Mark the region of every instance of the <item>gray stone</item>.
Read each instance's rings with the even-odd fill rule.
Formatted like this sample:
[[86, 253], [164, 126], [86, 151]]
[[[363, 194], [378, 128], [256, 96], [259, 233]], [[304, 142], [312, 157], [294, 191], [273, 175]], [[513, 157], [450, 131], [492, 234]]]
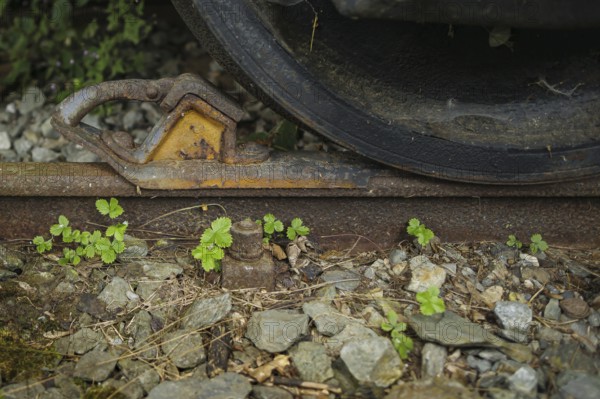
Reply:
[[316, 291], [315, 296], [319, 298], [319, 300], [326, 302], [331, 302], [336, 297], [337, 293], [336, 287], [333, 285], [327, 285], [325, 286], [320, 288]]
[[145, 111], [145, 116], [148, 121], [153, 125], [157, 123], [159, 121], [163, 114], [158, 106], [155, 105], [151, 103], [142, 103], [140, 108], [144, 111]]
[[547, 327], [540, 327], [537, 333], [537, 339], [552, 342], [558, 342], [562, 339], [563, 335], [561, 332]]
[[350, 271], [346, 270], [338, 269], [340, 270], [333, 270], [327, 271], [321, 275], [321, 279], [325, 282], [335, 283], [333, 285], [338, 289], [346, 291], [354, 291], [360, 284], [360, 275]]
[[115, 276], [109, 284], [108, 283], [98, 296], [98, 300], [99, 299], [106, 304], [108, 309], [124, 308], [129, 301], [127, 294], [131, 289], [128, 283], [123, 279], [119, 277]]
[[8, 134], [8, 132], [4, 131], [0, 131], [0, 150], [7, 150], [11, 148], [11, 140]]
[[389, 339], [382, 337], [374, 337], [357, 341], [353, 341], [345, 344], [340, 353], [340, 356], [347, 368], [357, 381], [364, 384], [372, 384], [379, 387], [387, 387], [401, 377], [403, 364], [398, 354], [392, 345]]
[[80, 358], [75, 367], [74, 373], [74, 377], [78, 377], [87, 381], [101, 382], [107, 379], [113, 371], [117, 362], [118, 356], [113, 353], [97, 349], [87, 353]]
[[488, 360], [482, 359], [472, 355], [467, 356], [467, 362], [468, 366], [472, 368], [477, 370], [480, 374], [484, 373], [490, 370], [492, 366], [491, 362]]
[[61, 294], [70, 294], [75, 292], [75, 286], [71, 283], [67, 281], [63, 281], [58, 284], [54, 290], [54, 292]]
[[144, 395], [144, 391], [138, 381], [128, 382], [124, 380], [119, 380], [111, 378], [102, 383], [101, 386], [108, 390], [112, 390], [114, 397], [124, 397], [128, 399], [141, 399]]
[[145, 392], [146, 393], [150, 392], [154, 387], [160, 383], [160, 377], [157, 371], [151, 366], [144, 362], [127, 358], [123, 358], [118, 361], [119, 367], [128, 380], [135, 380], [139, 382]]
[[535, 396], [537, 389], [538, 382], [537, 375], [534, 369], [526, 365], [521, 367], [512, 375], [508, 378], [508, 382], [510, 389], [519, 393], [529, 396]]
[[161, 348], [163, 352], [172, 362], [176, 366], [181, 369], [187, 369], [195, 367], [206, 360], [206, 355], [201, 334], [197, 332], [193, 332], [180, 330], [165, 335], [162, 340]]
[[253, 396], [257, 399], [293, 399], [293, 395], [288, 391], [284, 389], [277, 387], [273, 386], [269, 386], [255, 385], [252, 390]]
[[33, 383], [29, 384], [25, 382], [3, 386], [0, 390], [0, 398], [7, 399], [36, 399], [44, 393], [45, 389], [42, 383]]
[[140, 258], [146, 256], [148, 253], [149, 248], [145, 240], [134, 237], [126, 234], [124, 237], [125, 250], [117, 256], [120, 261], [125, 261], [134, 258]]
[[431, 343], [427, 343], [423, 346], [422, 353], [421, 373], [423, 377], [437, 377], [443, 375], [445, 363], [448, 353], [446, 348], [442, 346]]
[[23, 268], [24, 264], [18, 252], [8, 249], [5, 247], [0, 245], [0, 266], [13, 272]]
[[303, 336], [309, 333], [308, 325], [309, 319], [307, 315], [298, 313], [290, 310], [269, 310], [254, 313], [248, 323], [245, 335], [248, 338], [260, 349], [273, 353], [283, 352], [289, 348]]
[[141, 309], [134, 317], [131, 323], [131, 330], [133, 334], [134, 342], [134, 348], [139, 352], [139, 356], [146, 359], [154, 359], [158, 354], [158, 350], [157, 345], [153, 341], [152, 317], [149, 312]]
[[[83, 397], [83, 391], [80, 385], [79, 386], [71, 376], [66, 374], [72, 374], [75, 367], [75, 363], [67, 363], [65, 368], [62, 364], [59, 370], [61, 373], [57, 374], [54, 378], [54, 385], [60, 389], [62, 393], [65, 398], [78, 398]], [[60, 374], [63, 372], [67, 373], [65, 374]]]
[[144, 261], [139, 263], [143, 264], [142, 265], [142, 269], [144, 274], [151, 279], [156, 280], [165, 280], [173, 276], [180, 275], [183, 271], [182, 267], [176, 264], [172, 263], [162, 263], [156, 262]]
[[63, 355], [84, 354], [96, 347], [99, 344], [104, 342], [104, 337], [101, 332], [92, 330], [92, 329], [83, 327], [74, 334], [69, 336], [58, 339], [54, 344], [57, 352]]
[[191, 377], [186, 379], [175, 381], [165, 381], [160, 383], [149, 392], [147, 399], [171, 399], [175, 398], [180, 399], [196, 399], [201, 391], [204, 380], [196, 379]]
[[94, 113], [87, 113], [83, 118], [81, 122], [91, 126], [97, 129], [103, 129], [107, 126], [102, 123], [101, 119], [101, 115]]
[[16, 162], [18, 161], [18, 157], [15, 151], [11, 150], [0, 150], [0, 159], [7, 162]]
[[128, 110], [123, 117], [123, 128], [125, 131], [129, 131], [135, 126], [143, 121], [143, 114], [140, 109], [136, 108]]
[[321, 383], [333, 377], [334, 376], [331, 364], [331, 360], [327, 354], [323, 345], [323, 344], [315, 342], [301, 342], [289, 351], [294, 365], [298, 371], [301, 377], [304, 381], [308, 381]]
[[8, 270], [0, 269], [0, 281], [4, 281], [10, 279], [10, 278], [14, 278], [18, 276], [17, 274]]
[[357, 323], [350, 323], [339, 333], [334, 336], [327, 339], [324, 344], [329, 353], [334, 356], [338, 355], [345, 344], [355, 341], [370, 338], [377, 337], [376, 333], [370, 329], [363, 326]]
[[227, 293], [222, 295], [210, 298], [205, 298], [194, 301], [183, 316], [183, 329], [197, 329], [214, 324], [222, 319], [230, 312], [232, 305], [229, 293]]
[[405, 383], [395, 385], [384, 399], [480, 399], [480, 396], [471, 388], [467, 388], [457, 381], [444, 378], [429, 379], [412, 381]]
[[497, 350], [491, 349], [485, 349], [478, 352], [477, 356], [481, 358], [489, 361], [493, 363], [496, 362], [507, 359], [507, 356], [501, 352]]
[[338, 312], [333, 306], [317, 300], [305, 303], [302, 308], [304, 313], [308, 315], [314, 322], [319, 333], [326, 336], [331, 336], [336, 334], [343, 330], [344, 328], [350, 321], [348, 317]]
[[50, 387], [52, 388], [49, 388], [38, 396], [36, 399], [66, 399], [66, 398], [63, 394], [60, 389], [54, 387]]
[[559, 302], [557, 299], [551, 298], [553, 299], [550, 299], [544, 310], [544, 318], [552, 320], [558, 320], [560, 319], [561, 311]]
[[443, 268], [452, 275], [456, 275], [457, 271], [457, 264], [455, 263], [444, 263], [440, 266]]
[[154, 299], [155, 295], [154, 295], [157, 290], [162, 286], [163, 282], [161, 281], [139, 281], [136, 290], [136, 294], [140, 296], [144, 300], [150, 300]]
[[365, 277], [372, 279], [378, 278], [384, 283], [388, 283], [391, 279], [390, 273], [391, 269], [390, 268], [383, 259], [378, 259], [372, 263], [370, 267], [366, 269], [365, 273]]
[[406, 289], [415, 293], [426, 291], [429, 287], [433, 286], [440, 288], [443, 284], [446, 278], [446, 270], [434, 264], [424, 255], [421, 255], [414, 257], [410, 260], [411, 280]]
[[381, 328], [382, 323], [386, 321], [386, 318], [381, 315], [376, 309], [371, 306], [367, 306], [362, 310], [361, 315], [367, 322], [367, 326], [373, 328]]
[[17, 105], [17, 109], [22, 115], [26, 115], [39, 108], [43, 106], [46, 100], [46, 98], [42, 90], [36, 87], [28, 87], [23, 93], [21, 100]]
[[561, 373], [557, 379], [557, 384], [562, 399], [597, 399], [600, 391], [600, 377], [575, 371], [569, 371], [571, 372]]
[[595, 352], [599, 343], [598, 336], [594, 332], [589, 326], [585, 320], [581, 320], [570, 325], [571, 330], [576, 334], [581, 337], [587, 338], [582, 342], [588, 350], [593, 353]]
[[531, 310], [528, 305], [522, 303], [509, 301], [502, 301], [495, 303], [494, 312], [502, 328], [510, 331], [527, 332], [532, 320], [533, 315]]
[[588, 323], [593, 327], [600, 327], [600, 312], [596, 311], [597, 310], [592, 310], [590, 315], [588, 318]]
[[41, 124], [40, 129], [41, 132], [44, 137], [46, 137], [55, 139], [61, 136], [59, 133], [55, 131], [51, 123], [51, 117], [49, 117]]
[[492, 346], [500, 350], [508, 356], [520, 362], [526, 363], [531, 361], [533, 357], [531, 349], [524, 345], [516, 344], [507, 342], [484, 329], [479, 325], [461, 317], [450, 311], [447, 311], [442, 314], [437, 314], [429, 316], [418, 314], [409, 317], [408, 323], [422, 340], [438, 343], [445, 346], [464, 347], [474, 347], [481, 346], [488, 347]]
[[60, 153], [51, 150], [47, 148], [41, 147], [35, 147], [32, 151], [32, 162], [51, 162], [56, 161], [60, 157]]
[[33, 147], [33, 143], [25, 138], [20, 138], [16, 140], [13, 143], [14, 148], [17, 154], [22, 157], [27, 154], [32, 147]]
[[97, 162], [101, 159], [97, 155], [87, 150], [83, 149], [77, 149], [72, 151], [65, 157], [68, 162], [90, 163]]
[[395, 265], [399, 264], [399, 263], [407, 260], [407, 253], [403, 249], [397, 248], [393, 248], [389, 255], [389, 259], [391, 266]]
[[147, 397], [149, 399], [171, 399], [175, 398], [180, 399], [245, 399], [253, 388], [246, 378], [238, 374], [227, 372], [209, 380], [203, 380], [192, 377], [174, 382], [170, 381], [163, 382], [154, 388]]

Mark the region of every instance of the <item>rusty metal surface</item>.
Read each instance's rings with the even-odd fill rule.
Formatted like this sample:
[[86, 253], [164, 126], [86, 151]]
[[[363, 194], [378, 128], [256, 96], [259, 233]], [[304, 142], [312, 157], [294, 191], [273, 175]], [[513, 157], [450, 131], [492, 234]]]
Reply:
[[231, 228], [232, 242], [231, 246], [227, 250], [228, 254], [234, 259], [242, 261], [250, 261], [260, 259], [263, 254], [264, 250], [262, 243], [263, 237], [263, 227], [249, 219], [244, 219], [244, 220], [234, 223]]
[[[0, 163], [0, 196], [63, 196], [172, 197], [252, 197], [256, 196], [323, 197], [343, 196], [348, 197], [374, 196], [405, 197], [571, 197], [600, 197], [600, 179], [596, 178], [562, 183], [531, 186], [497, 186], [457, 183], [438, 180], [384, 168], [354, 156], [350, 156], [304, 153], [301, 164], [294, 163], [294, 154], [282, 154], [278, 161], [255, 166], [251, 169], [230, 165], [219, 164], [204, 169], [203, 174], [205, 181], [215, 182], [215, 187], [193, 190], [138, 190], [135, 185], [129, 182], [104, 163]], [[265, 182], [271, 184], [269, 188], [252, 188], [244, 184], [244, 178], [258, 187]], [[183, 178], [188, 178], [184, 162], [175, 172]], [[279, 180], [286, 189], [278, 190], [273, 180]], [[253, 171], [249, 176], [245, 176], [242, 171]]]
[[[307, 226], [311, 227], [311, 238], [320, 249], [347, 248], [359, 240], [357, 247], [364, 249], [389, 248], [400, 240], [408, 238], [405, 232], [406, 222], [412, 217], [417, 217], [429, 227], [444, 241], [451, 242], [488, 240], [505, 241], [509, 233], [526, 238], [533, 233], [541, 232], [550, 245], [565, 245], [590, 248], [600, 246], [600, 201], [596, 198], [446, 198], [375, 198], [363, 197], [327, 198], [323, 197], [243, 198], [230, 197], [210, 198], [201, 196], [196, 198], [119, 198], [132, 234], [143, 235], [134, 229], [157, 216], [174, 210], [204, 203], [217, 203], [223, 206], [232, 220], [238, 221], [248, 217], [255, 220], [270, 212], [288, 224], [295, 217], [301, 217]], [[105, 219], [96, 212], [94, 204], [96, 198], [74, 197], [1, 197], [0, 202], [0, 240], [22, 238], [29, 239], [37, 234], [48, 234], [48, 229], [60, 214], [65, 214], [76, 228], [95, 228], [85, 222], [106, 223]], [[202, 231], [217, 217], [224, 215], [220, 207], [210, 207], [207, 212], [196, 211], [179, 212], [144, 227], [145, 230], [159, 232], [160, 234], [145, 233], [148, 238], [164, 237], [166, 233], [190, 237], [189, 246], [196, 246]]]
[[[95, 153], [131, 182], [143, 188], [156, 189], [190, 189], [213, 186], [214, 182], [206, 181], [200, 176], [205, 168], [214, 166], [215, 161], [235, 165], [243, 165], [263, 162], [269, 158], [269, 149], [255, 145], [237, 147], [236, 125], [244, 111], [232, 101], [200, 77], [188, 73], [175, 78], [152, 81], [136, 80], [112, 81], [85, 88], [71, 95], [58, 106], [52, 118], [52, 125], [67, 138]], [[127, 132], [102, 131], [80, 122], [86, 113], [106, 102], [118, 99], [152, 101], [158, 104], [166, 112], [139, 146], [135, 147]], [[177, 176], [180, 170], [186, 171], [182, 176]], [[181, 166], [180, 161], [185, 161], [185, 167]]]
[[222, 271], [221, 284], [223, 288], [231, 289], [252, 288], [263, 288], [270, 291], [274, 289], [275, 281], [275, 271], [273, 257], [270, 253], [263, 251], [260, 258], [255, 260], [237, 260], [226, 254], [222, 261]]

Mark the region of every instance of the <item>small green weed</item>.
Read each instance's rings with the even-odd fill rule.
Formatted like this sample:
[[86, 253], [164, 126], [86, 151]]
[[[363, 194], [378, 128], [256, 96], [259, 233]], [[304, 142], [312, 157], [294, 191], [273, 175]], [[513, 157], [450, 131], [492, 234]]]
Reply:
[[232, 243], [232, 238], [230, 231], [232, 222], [230, 218], [225, 217], [221, 217], [216, 219], [211, 223], [211, 227], [205, 230], [201, 237], [199, 245], [192, 251], [192, 256], [196, 259], [200, 260], [205, 271], [220, 271], [220, 261], [224, 256], [224, 249], [230, 247]]
[[530, 250], [532, 254], [536, 254], [538, 251], [542, 252], [546, 251], [549, 247], [546, 241], [544, 241], [541, 234], [533, 234], [530, 238], [531, 241], [530, 246]]
[[420, 306], [420, 312], [424, 315], [432, 315], [438, 313], [443, 313], [446, 309], [443, 299], [439, 297], [440, 292], [438, 287], [432, 286], [425, 291], [416, 294], [416, 299]]
[[[63, 248], [63, 256], [59, 259], [58, 263], [65, 266], [70, 264], [75, 266], [79, 264], [83, 258], [92, 259], [96, 256], [100, 256], [103, 263], [108, 264], [113, 263], [116, 259], [118, 254], [123, 252], [125, 248], [124, 240], [124, 236], [128, 226], [127, 221], [108, 226], [104, 235], [98, 230], [91, 232], [73, 229], [68, 218], [61, 214], [58, 219], [58, 223], [51, 226], [50, 229], [51, 238], [47, 240], [41, 236], [36, 236], [32, 241], [39, 253], [42, 254], [52, 249], [54, 238], [61, 237], [64, 244], [69, 244], [73, 243], [78, 244], [75, 248], [67, 246]], [[123, 213], [123, 209], [119, 204], [117, 199], [111, 197], [110, 202], [104, 199], [97, 200], [95, 206], [102, 215], [107, 215], [110, 219], [114, 219]]]
[[399, 322], [397, 313], [390, 309], [386, 316], [387, 320], [381, 323], [382, 330], [390, 333], [393, 346], [403, 360], [408, 358], [408, 353], [412, 350], [414, 345], [412, 339], [404, 334], [407, 328], [407, 323]]
[[[541, 234], [537, 233], [532, 235], [531, 234], [529, 247], [531, 254], [535, 254], [539, 252], [545, 252], [549, 247], [546, 241], [544, 241]], [[514, 247], [518, 249], [521, 249], [523, 245], [522, 242], [517, 239], [515, 235], [509, 235], [508, 240], [506, 243], [507, 246]]]
[[418, 218], [413, 218], [409, 220], [407, 231], [408, 234], [417, 238], [419, 244], [424, 247], [431, 241], [435, 236], [432, 230], [426, 228], [426, 226], [420, 222]]
[[522, 242], [517, 239], [515, 235], [509, 235], [507, 240], [506, 245], [510, 247], [514, 247], [518, 249], [522, 248]]
[[274, 214], [269, 213], [263, 217], [263, 221], [257, 220], [257, 223], [262, 225], [264, 234], [263, 243], [268, 244], [272, 237], [276, 232], [278, 233], [283, 232], [284, 226], [282, 222], [273, 215]]
[[291, 225], [287, 229], [286, 234], [289, 240], [294, 240], [298, 236], [305, 236], [309, 234], [310, 230], [308, 227], [303, 225], [303, 221], [299, 218], [295, 218], [291, 221]]

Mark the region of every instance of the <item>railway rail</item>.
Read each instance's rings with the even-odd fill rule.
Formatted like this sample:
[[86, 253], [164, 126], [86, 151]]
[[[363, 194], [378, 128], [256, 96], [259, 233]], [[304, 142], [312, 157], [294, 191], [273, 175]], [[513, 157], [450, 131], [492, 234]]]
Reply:
[[[410, 217], [417, 217], [433, 229], [442, 240], [450, 242], [491, 240], [502, 241], [510, 234], [525, 236], [540, 231], [552, 245], [588, 248], [600, 245], [600, 178], [558, 184], [527, 186], [501, 186], [477, 185], [436, 180], [386, 168], [352, 157], [348, 158], [328, 158], [330, 174], [311, 187], [301, 189], [304, 179], [295, 180], [292, 173], [287, 176], [287, 184], [298, 188], [204, 188], [188, 190], [163, 190], [141, 189], [123, 177], [107, 164], [45, 163], [0, 163], [0, 214], [3, 239], [21, 239], [44, 233], [60, 214], [68, 215], [73, 220], [100, 222], [93, 203], [97, 197], [117, 196], [127, 211], [127, 217], [132, 229], [170, 211], [206, 203], [219, 203], [235, 221], [248, 217], [259, 218], [269, 211], [284, 219], [301, 216], [312, 229], [318, 244], [324, 249], [347, 248], [353, 245], [360, 249], [389, 248], [406, 237], [403, 226]], [[195, 211], [179, 212], [150, 224], [148, 230], [182, 236], [196, 236], [204, 222], [222, 213], [219, 207], [211, 207], [205, 215]], [[246, 184], [232, 175], [224, 174], [225, 181]], [[290, 160], [289, 168], [294, 171], [294, 163]]]

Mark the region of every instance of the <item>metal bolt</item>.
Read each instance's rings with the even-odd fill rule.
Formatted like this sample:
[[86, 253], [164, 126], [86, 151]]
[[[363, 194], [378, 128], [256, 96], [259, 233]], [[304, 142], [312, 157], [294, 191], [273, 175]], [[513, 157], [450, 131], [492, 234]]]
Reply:
[[227, 253], [222, 261], [222, 286], [228, 289], [251, 288], [265, 288], [271, 291], [274, 287], [275, 274], [274, 271], [274, 263], [272, 255], [263, 249], [262, 244], [262, 227], [247, 218], [246, 220], [233, 224], [231, 230], [233, 240], [232, 244]]
[[159, 93], [157, 87], [153, 85], [149, 85], [146, 90], [146, 94], [149, 99], [155, 99], [158, 95]]
[[249, 219], [244, 220], [233, 224], [231, 228], [231, 234], [233, 239], [233, 243], [229, 249], [230, 256], [238, 260], [257, 260], [263, 255], [262, 238], [262, 227]]

